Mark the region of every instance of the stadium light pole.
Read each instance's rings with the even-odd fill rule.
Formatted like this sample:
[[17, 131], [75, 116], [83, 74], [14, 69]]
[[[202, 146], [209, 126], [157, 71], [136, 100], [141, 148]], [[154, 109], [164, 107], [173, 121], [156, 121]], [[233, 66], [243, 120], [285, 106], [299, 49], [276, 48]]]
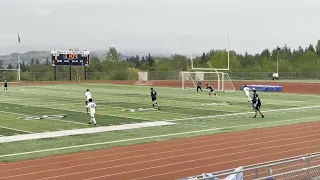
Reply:
[[277, 51], [277, 73], [279, 76], [279, 56], [280, 48], [278, 46]]
[[17, 77], [17, 81], [20, 82], [20, 54], [19, 56], [20, 50], [20, 42], [21, 42], [20, 38], [20, 34], [18, 32], [18, 54], [17, 52], [18, 60], [18, 68]]

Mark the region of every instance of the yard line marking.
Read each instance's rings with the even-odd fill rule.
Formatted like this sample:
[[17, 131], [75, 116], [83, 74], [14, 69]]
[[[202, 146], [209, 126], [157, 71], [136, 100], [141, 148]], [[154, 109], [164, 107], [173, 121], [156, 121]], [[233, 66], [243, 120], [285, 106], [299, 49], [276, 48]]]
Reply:
[[12, 128], [1, 126], [0, 127], [1, 128], [11, 130], [20, 132], [29, 133], [34, 133], [34, 132], [22, 130], [18, 129]]
[[114, 131], [129, 130], [133, 129], [144, 128], [160, 126], [170, 125], [174, 125], [176, 123], [169, 122], [159, 121], [156, 121], [152, 122], [148, 122], [132, 124], [109, 126], [105, 127], [105, 126], [93, 128], [92, 127], [77, 129], [79, 128], [76, 128], [72, 130], [54, 131], [50, 132], [43, 132], [31, 134], [13, 136], [5, 137], [1, 137], [0, 139], [0, 143], [4, 143], [20, 141], [32, 140], [49, 138], [66, 137], [64, 136], [79, 135], [90, 134], [107, 132]]
[[[49, 118], [45, 120], [50, 120], [59, 121], [72, 123], [77, 124], [83, 125], [87, 125], [89, 124], [78, 122], [70, 121], [66, 120], [52, 119]], [[13, 115], [27, 116], [31, 116], [33, 115], [23, 114], [17, 113], [4, 111], [0, 111], [0, 113], [12, 114]]]
[[[150, 121], [154, 121], [151, 119], [145, 119], [134, 117], [121, 116], [120, 114], [115, 115], [109, 114], [95, 113], [99, 115], [104, 115], [114, 117], [126, 118], [131, 119], [141, 120]], [[83, 111], [71, 110], [70, 109], [66, 111], [81, 113], [85, 113]], [[50, 109], [58, 110], [62, 110], [64, 109], [56, 108], [55, 108], [51, 106]], [[34, 106], [34, 105], [31, 107], [45, 107], [44, 105], [40, 105]], [[15, 104], [11, 102], [11, 101], [2, 101], [5, 102], [10, 102], [13, 104]], [[5, 111], [0, 111], [1, 112], [5, 113]], [[22, 105], [19, 103], [14, 103], [17, 104]]]
[[[163, 121], [182, 121], [198, 119], [211, 118], [222, 117], [231, 116], [244, 115], [248, 114], [252, 114], [254, 112], [245, 112], [241, 113], [236, 113], [224, 114], [218, 115], [202, 116], [186, 118], [177, 119], [165, 120]], [[302, 107], [294, 108], [278, 109], [274, 109], [263, 111], [262, 110], [263, 114], [265, 112], [277, 112], [282, 111], [299, 110], [306, 109], [319, 108], [320, 106], [310, 106], [308, 107]]]
[[56, 148], [46, 149], [34, 151], [32, 151], [17, 153], [10, 154], [0, 155], [0, 158], [7, 157], [17, 156], [22, 155], [38, 153], [45, 152], [55, 151], [69, 149], [77, 148], [82, 147], [86, 147], [99, 145], [114, 144], [114, 143], [127, 142], [141, 140], [151, 139], [165, 137], [177, 136], [178, 135], [191, 134], [203, 132], [214, 131], [226, 129], [231, 128], [236, 128], [240, 127], [253, 126], [267, 124], [271, 124], [285, 122], [291, 122], [296, 121], [298, 122], [305, 119], [312, 119], [317, 118], [319, 120], [320, 116], [315, 116], [313, 117], [302, 118], [292, 119], [283, 120], [277, 121], [267, 122], [248, 124], [235, 126], [231, 126], [218, 128], [213, 128], [200, 130], [192, 131], [188, 131], [177, 133], [165, 134], [153, 136], [148, 136], [136, 138], [126, 139], [111, 141], [97, 143], [83, 144], [81, 145], [67, 146]]

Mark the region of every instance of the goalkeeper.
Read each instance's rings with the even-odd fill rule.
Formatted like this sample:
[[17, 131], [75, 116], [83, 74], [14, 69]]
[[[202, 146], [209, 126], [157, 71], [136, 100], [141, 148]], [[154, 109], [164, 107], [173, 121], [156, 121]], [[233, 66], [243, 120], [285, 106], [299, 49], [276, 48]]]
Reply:
[[199, 90], [203, 91], [201, 85], [202, 85], [202, 81], [201, 83], [200, 79], [198, 79], [197, 84], [197, 93], [199, 96]]

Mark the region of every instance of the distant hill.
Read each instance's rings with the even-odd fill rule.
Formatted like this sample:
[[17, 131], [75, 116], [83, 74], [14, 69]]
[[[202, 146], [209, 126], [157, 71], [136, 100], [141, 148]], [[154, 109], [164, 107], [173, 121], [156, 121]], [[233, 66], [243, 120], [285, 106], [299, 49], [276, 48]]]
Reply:
[[[50, 51], [28, 51], [28, 52], [21, 54], [20, 55], [20, 60], [25, 62], [23, 63], [28, 64], [29, 64], [32, 58], [36, 61], [38, 59], [40, 63], [44, 63], [48, 57], [50, 60]], [[135, 56], [138, 54], [139, 57], [146, 56], [149, 54], [152, 56], [163, 57], [167, 57], [171, 56], [171, 54], [161, 53], [156, 53], [138, 52], [119, 52], [121, 53], [121, 57], [122, 59], [126, 59], [128, 57]], [[13, 53], [9, 55], [0, 55], [0, 60], [4, 61], [3, 62], [4, 67], [8, 66], [8, 64], [12, 63], [13, 65], [17, 65], [18, 55], [17, 53]], [[91, 57], [97, 57], [101, 59], [105, 57], [107, 50], [101, 50], [97, 51], [92, 51], [91, 53]], [[194, 57], [199, 56], [201, 56], [198, 54], [194, 54]], [[184, 55], [188, 57], [191, 55]]]

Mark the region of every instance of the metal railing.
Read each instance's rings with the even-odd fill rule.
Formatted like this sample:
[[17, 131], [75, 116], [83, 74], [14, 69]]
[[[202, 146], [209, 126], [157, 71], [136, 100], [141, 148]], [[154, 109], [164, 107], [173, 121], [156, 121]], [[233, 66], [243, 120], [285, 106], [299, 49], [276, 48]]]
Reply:
[[[292, 157], [278, 160], [251, 165], [248, 166], [244, 166], [242, 170], [236, 172], [243, 173], [244, 179], [258, 179], [260, 180], [261, 178], [265, 180], [268, 177], [272, 177], [277, 176], [273, 174], [279, 174], [287, 172], [297, 172], [300, 170], [306, 169], [318, 166], [320, 166], [320, 152], [310, 154]], [[235, 169], [230, 169], [226, 170], [212, 173], [210, 173], [210, 175], [219, 179], [221, 179], [233, 174], [235, 174]], [[204, 178], [203, 175], [197, 175], [199, 176], [194, 176], [185, 178], [177, 179], [180, 180], [196, 179], [199, 180], [209, 180], [213, 179], [212, 177], [208, 178]]]

